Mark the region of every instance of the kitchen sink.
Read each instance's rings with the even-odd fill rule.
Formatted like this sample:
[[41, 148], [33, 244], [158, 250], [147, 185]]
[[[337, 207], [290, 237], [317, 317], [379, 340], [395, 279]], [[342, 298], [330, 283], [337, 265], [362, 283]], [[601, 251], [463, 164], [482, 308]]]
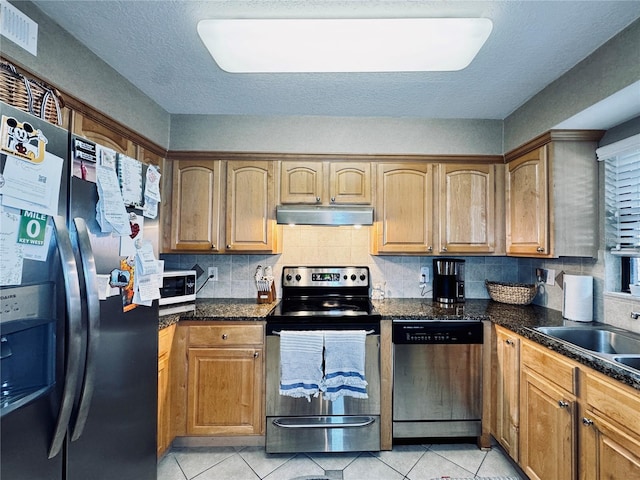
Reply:
[[640, 373], [640, 335], [633, 332], [628, 332], [619, 328], [599, 325], [600, 326], [570, 326], [548, 327], [536, 327], [537, 331], [556, 339], [581, 348], [588, 351], [595, 356], [615, 363], [622, 367]]
[[636, 370], [640, 370], [640, 355], [635, 356], [613, 357], [614, 361], [626, 366], [632, 368]]
[[608, 354], [638, 354], [640, 357], [640, 336], [635, 337], [633, 333], [622, 332], [615, 330], [599, 327], [575, 326], [577, 327], [539, 327], [535, 330], [550, 336], [567, 342], [593, 352]]

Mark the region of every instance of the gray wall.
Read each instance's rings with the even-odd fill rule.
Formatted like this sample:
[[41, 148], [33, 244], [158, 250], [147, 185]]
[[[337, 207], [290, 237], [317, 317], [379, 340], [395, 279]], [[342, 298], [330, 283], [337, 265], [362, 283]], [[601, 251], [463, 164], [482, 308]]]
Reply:
[[10, 2], [38, 23], [38, 57], [34, 56], [4, 38], [0, 42], [0, 49], [3, 56], [7, 57], [31, 71], [39, 77], [93, 107], [104, 114], [117, 120], [129, 128], [164, 148], [168, 148], [170, 115], [114, 70], [96, 56], [29, 2], [17, 2]]
[[513, 149], [611, 95], [640, 80], [640, 20], [631, 25], [561, 77], [549, 85], [504, 120], [504, 147], [505, 153]]

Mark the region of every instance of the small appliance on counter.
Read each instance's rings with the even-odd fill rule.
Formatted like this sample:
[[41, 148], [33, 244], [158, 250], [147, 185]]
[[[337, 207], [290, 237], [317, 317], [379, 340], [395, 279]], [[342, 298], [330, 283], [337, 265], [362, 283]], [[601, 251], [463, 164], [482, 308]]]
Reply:
[[196, 289], [196, 282], [197, 272], [194, 270], [164, 270], [162, 277], [162, 286], [160, 290], [159, 311], [159, 316], [195, 311]]
[[460, 259], [442, 258], [433, 259], [434, 280], [433, 278], [433, 301], [447, 304], [460, 302], [464, 302], [465, 298], [464, 287], [464, 270], [465, 260]]

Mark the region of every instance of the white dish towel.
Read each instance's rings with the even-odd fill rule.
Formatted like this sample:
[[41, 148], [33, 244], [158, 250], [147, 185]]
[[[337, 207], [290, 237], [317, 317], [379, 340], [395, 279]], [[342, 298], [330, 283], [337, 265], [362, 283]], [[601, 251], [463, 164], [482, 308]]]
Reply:
[[311, 402], [311, 396], [317, 397], [319, 393], [323, 374], [322, 366], [323, 358], [323, 331], [282, 331], [280, 335], [280, 395], [306, 399]]
[[368, 398], [367, 389], [367, 382], [365, 378], [365, 355], [366, 331], [324, 331], [325, 361], [325, 374], [322, 389], [324, 398], [333, 401], [341, 397]]

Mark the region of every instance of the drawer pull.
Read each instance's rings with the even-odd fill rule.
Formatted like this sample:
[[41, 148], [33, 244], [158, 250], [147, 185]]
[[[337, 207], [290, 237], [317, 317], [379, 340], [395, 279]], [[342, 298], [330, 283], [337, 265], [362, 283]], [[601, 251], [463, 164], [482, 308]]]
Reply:
[[583, 425], [586, 426], [592, 426], [593, 424], [593, 420], [589, 419], [585, 417], [583, 417], [582, 420]]
[[223, 339], [221, 340], [227, 340], [228, 338], [228, 334], [224, 333], [226, 334], [222, 334], [221, 338]]
[[544, 252], [544, 248], [543, 247], [539, 247], [535, 250], [537, 250], [537, 252], [542, 253]]
[[254, 358], [258, 358], [259, 356], [259, 352], [255, 351], [257, 352], [254, 352], [253, 356]]
[[508, 345], [512, 345], [515, 343], [510, 339], [506, 339], [505, 342]]
[[563, 408], [567, 408], [569, 405], [569, 403], [563, 400], [559, 400], [558, 403], [559, 407]]

